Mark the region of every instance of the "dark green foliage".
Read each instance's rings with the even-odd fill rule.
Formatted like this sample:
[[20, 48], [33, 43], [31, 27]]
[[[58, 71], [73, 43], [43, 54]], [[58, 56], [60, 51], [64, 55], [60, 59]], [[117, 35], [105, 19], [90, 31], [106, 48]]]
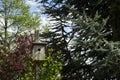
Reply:
[[[54, 16], [58, 14], [60, 14], [66, 17], [66, 18], [70, 17], [68, 18], [77, 18], [82, 14], [83, 10], [87, 13], [88, 16], [93, 17], [95, 16], [96, 12], [102, 16], [101, 18], [105, 18], [109, 16], [110, 17], [106, 25], [107, 31], [113, 30], [111, 31], [113, 31], [112, 35], [110, 35], [108, 36], [106, 36], [112, 40], [117, 41], [119, 40], [119, 34], [120, 34], [118, 30], [120, 30], [119, 27], [118, 23], [119, 24], [120, 22], [119, 21], [120, 7], [119, 9], [120, 5], [120, 1], [118, 0], [113, 0], [115, 1], [109, 0], [65, 0], [67, 1], [61, 0], [50, 0], [52, 1], [46, 0], [42, 0], [42, 2], [44, 5], [46, 9], [45, 13], [50, 14], [48, 15]], [[71, 14], [73, 15], [68, 15]], [[111, 36], [111, 38], [109, 37], [110, 36]]]
[[[45, 8], [45, 12], [43, 12], [54, 19], [51, 20], [56, 21], [52, 27], [50, 26], [51, 31], [50, 29], [49, 37], [50, 43], [49, 47], [51, 47], [55, 50], [61, 50], [63, 55], [66, 52], [63, 50], [67, 48], [68, 51], [67, 56], [64, 56], [65, 58], [62, 71], [63, 76], [63, 80], [85, 80], [89, 79], [96, 80], [106, 80], [115, 79], [119, 80], [119, 74], [120, 70], [119, 63], [119, 49], [120, 31], [119, 23], [120, 25], [120, 1], [118, 0], [113, 0], [115, 1], [109, 0], [42, 0], [41, 2]], [[67, 32], [65, 31], [68, 31], [64, 29], [67, 27], [71, 30]], [[71, 21], [72, 25], [69, 25], [68, 21]]]

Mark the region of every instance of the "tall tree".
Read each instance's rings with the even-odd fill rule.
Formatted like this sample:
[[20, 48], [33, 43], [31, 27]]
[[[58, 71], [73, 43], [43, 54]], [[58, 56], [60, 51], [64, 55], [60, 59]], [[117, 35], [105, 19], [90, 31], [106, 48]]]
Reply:
[[[45, 8], [45, 12], [44, 13], [49, 15], [50, 17], [55, 18], [56, 21], [60, 20], [56, 18], [58, 18], [65, 19], [66, 22], [70, 20], [71, 21], [73, 25], [69, 26], [71, 25], [66, 24], [67, 28], [68, 26], [70, 30], [71, 28], [71, 32], [66, 34], [67, 39], [68, 39], [72, 40], [69, 38], [75, 39], [77, 40], [75, 46], [71, 46], [74, 48], [70, 50], [70, 57], [72, 58], [72, 62], [68, 61], [63, 69], [63, 72], [64, 76], [63, 80], [72, 79], [76, 79], [77, 76], [77, 80], [86, 79], [100, 79], [98, 80], [105, 79], [119, 79], [119, 71], [117, 72], [114, 71], [112, 65], [117, 66], [118, 69], [119, 67], [119, 62], [117, 62], [115, 61], [119, 61], [119, 54], [118, 56], [119, 50], [118, 52], [119, 47], [116, 45], [119, 45], [119, 42], [117, 44], [116, 41], [120, 40], [119, 35], [120, 35], [119, 28], [119, 23], [120, 1], [118, 0], [113, 0], [115, 1], [109, 0], [43, 0], [39, 2], [41, 2]], [[97, 13], [102, 16], [98, 19], [97, 17], [97, 20], [94, 19], [96, 14]], [[103, 25], [104, 21], [103, 19], [109, 17], [106, 24]], [[89, 61], [90, 65], [86, 64], [87, 59]], [[84, 15], [84, 12], [85, 14], [90, 17], [86, 18]], [[58, 31], [55, 32], [52, 28], [55, 34], [53, 35], [57, 34]], [[111, 72], [112, 70], [113, 74], [106, 74]], [[58, 16], [62, 14], [62, 18]], [[69, 47], [69, 45], [67, 42], [67, 47]], [[112, 61], [113, 58], [117, 58], [115, 59]], [[100, 72], [101, 72], [101, 74], [97, 74]], [[55, 43], [55, 44], [56, 45], [58, 42]], [[80, 76], [79, 74], [81, 74], [81, 78]], [[81, 65], [81, 63], [82, 63], [84, 64]], [[80, 65], [79, 67], [78, 64], [80, 64]], [[112, 64], [110, 63], [111, 61], [112, 63]], [[35, 0], [38, 1], [40, 0]], [[103, 31], [98, 31], [101, 30]], [[111, 42], [114, 41], [115, 41], [115, 42]], [[116, 63], [115, 65], [114, 62]], [[106, 66], [103, 65], [105, 64]], [[80, 68], [83, 67], [85, 68]], [[104, 25], [104, 29], [103, 27]], [[84, 51], [84, 55], [83, 53]], [[107, 62], [107, 66], [106, 64]], [[107, 71], [106, 69], [107, 67]]]
[[[71, 35], [70, 37], [71, 33], [70, 29], [68, 27], [69, 27], [68, 24], [69, 24], [67, 19], [64, 15], [60, 9], [61, 8], [56, 8], [59, 10], [54, 10], [52, 11], [46, 10], [46, 12], [51, 13], [53, 14], [50, 14], [49, 16], [51, 19], [52, 24], [48, 26], [50, 28], [49, 32], [43, 32], [45, 33], [41, 36], [48, 38], [49, 38], [49, 42], [47, 43], [49, 43], [48, 47], [55, 49], [54, 50], [53, 55], [55, 56], [54, 52], [55, 53], [57, 53], [57, 51], [61, 51], [62, 55], [67, 58], [65, 60], [65, 61], [70, 60], [71, 56], [70, 58], [70, 53], [68, 47], [68, 45], [71, 40]], [[68, 29], [70, 30], [67, 30], [66, 32], [67, 27]], [[57, 6], [62, 6], [60, 5], [59, 5]], [[55, 12], [53, 13], [51, 12]]]
[[[26, 5], [24, 0], [0, 0], [0, 33], [0, 63], [1, 61], [0, 70], [0, 76], [1, 74], [0, 80], [4, 80], [2, 79], [9, 80], [16, 80], [18, 77], [20, 73], [24, 72], [24, 69], [26, 65], [25, 58], [26, 56], [27, 58], [27, 54], [31, 52], [29, 49], [31, 49], [30, 47], [32, 43], [32, 40], [30, 36], [29, 38], [27, 34], [24, 35], [24, 32], [32, 31], [30, 30], [33, 29], [39, 26], [39, 18], [38, 16], [34, 16], [30, 15], [29, 11], [29, 7]], [[23, 35], [25, 36], [22, 36]], [[22, 52], [23, 51], [25, 52]]]
[[[44, 6], [46, 9], [45, 13], [50, 14], [54, 14], [50, 12], [55, 12], [53, 11], [57, 12], [59, 10], [62, 12], [60, 13], [66, 15], [67, 18], [70, 12], [70, 15], [71, 13], [73, 17], [76, 18], [81, 15], [81, 14], [83, 11], [84, 10], [87, 14], [88, 15], [91, 17], [95, 17], [93, 16], [97, 13], [96, 12], [100, 14], [103, 17], [101, 18], [105, 18], [109, 16], [110, 17], [107, 24], [106, 23], [106, 27], [107, 27], [109, 31], [112, 30], [112, 34], [110, 35], [111, 37], [110, 39], [115, 41], [119, 41], [119, 34], [120, 34], [118, 30], [119, 30], [118, 23], [119, 25], [119, 16], [120, 8], [119, 10], [120, 5], [119, 7], [120, 1], [118, 0], [113, 1], [109, 0], [104, 1], [106, 0], [65, 0], [67, 1], [61, 0], [56, 0], [58, 1], [53, 0], [49, 1], [50, 0], [44, 0], [40, 1], [44, 4]], [[71, 12], [70, 10], [72, 9], [75, 10]]]

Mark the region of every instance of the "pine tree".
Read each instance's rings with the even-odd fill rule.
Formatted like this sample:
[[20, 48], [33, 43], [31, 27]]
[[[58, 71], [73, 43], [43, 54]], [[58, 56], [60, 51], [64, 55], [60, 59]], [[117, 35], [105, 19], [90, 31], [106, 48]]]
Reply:
[[[110, 17], [107, 24], [106, 25], [107, 31], [111, 31], [112, 29], [112, 35], [111, 33], [108, 37], [107, 35], [108, 39], [116, 41], [119, 41], [119, 34], [120, 34], [118, 30], [119, 30], [118, 23], [119, 25], [119, 16], [120, 8], [119, 10], [120, 5], [119, 7], [120, 1], [118, 0], [112, 1], [106, 0], [108, 1], [102, 0], [65, 0], [67, 1], [60, 0], [54, 1], [56, 0], [47, 1], [49, 0], [42, 0], [41, 2], [43, 3], [45, 8], [46, 8], [46, 13], [51, 14], [50, 10], [51, 11], [54, 12], [52, 11], [59, 9], [57, 10], [61, 9], [61, 14], [63, 14], [67, 17], [69, 14], [70, 11], [73, 15], [71, 15], [75, 18], [76, 18], [82, 14], [83, 10], [87, 13], [86, 14], [90, 16], [91, 17], [95, 17], [93, 16], [97, 13], [96, 12], [102, 16], [101, 18], [107, 18], [108, 16]], [[70, 10], [72, 8], [76, 11], [71, 12]], [[60, 7], [58, 6], [59, 4], [60, 6]]]
[[[66, 57], [66, 60], [64, 61], [70, 60], [70, 53], [68, 47], [68, 45], [71, 40], [70, 36], [71, 38], [71, 31], [67, 30], [69, 31], [64, 30], [67, 28], [69, 29], [68, 26], [69, 28], [68, 24], [69, 24], [67, 19], [63, 13], [62, 15], [63, 10], [60, 10], [61, 8], [52, 9], [51, 11], [47, 10], [47, 7], [45, 12], [48, 13], [50, 13], [49, 18], [50, 16], [52, 24], [48, 26], [50, 28], [48, 33], [45, 32], [43, 35], [43, 37], [49, 38], [49, 42], [47, 43], [49, 43], [48, 47], [51, 48], [55, 49], [54, 50], [54, 52], [53, 52], [54, 57], [56, 54], [54, 54], [55, 53], [57, 53], [57, 51], [61, 51], [62, 55]], [[62, 6], [60, 5], [62, 4], [58, 5], [58, 6]]]
[[[67, 25], [69, 24], [65, 25], [71, 29], [71, 33], [67, 33], [67, 38], [71, 40], [76, 40], [75, 43], [75, 45], [72, 44], [72, 49], [69, 49], [70, 53], [71, 61], [68, 61], [64, 67], [63, 68], [63, 76], [64, 74], [63, 80], [75, 79], [79, 80], [84, 79], [99, 79], [97, 80], [106, 79], [119, 79], [119, 71], [117, 72], [115, 72], [113, 65], [118, 67], [117, 68], [119, 69], [119, 58], [118, 60], [119, 54], [119, 47], [115, 45], [119, 45], [119, 35], [120, 35], [119, 30], [119, 7], [120, 1], [118, 0], [112, 1], [106, 0], [108, 1], [102, 0], [56, 0], [50, 0], [52, 1], [46, 0], [42, 0], [41, 2], [45, 8], [45, 13], [49, 15], [54, 18], [55, 18], [56, 21], [58, 21], [58, 17], [62, 19], [64, 16], [65, 21], [71, 21], [73, 25]], [[102, 17], [96, 18], [96, 13], [99, 15]], [[107, 21], [105, 20], [108, 16], [109, 18]], [[58, 16], [62, 14], [62, 18]], [[57, 32], [53, 31], [56, 35], [54, 37], [56, 36]], [[113, 72], [113, 74], [110, 74], [110, 72]], [[85, 63], [88, 61], [90, 63]], [[69, 44], [66, 46], [69, 47]], [[57, 44], [55, 42], [55, 44], [53, 46]], [[116, 42], [111, 42], [114, 41]], [[81, 73], [81, 77], [80, 75]]]

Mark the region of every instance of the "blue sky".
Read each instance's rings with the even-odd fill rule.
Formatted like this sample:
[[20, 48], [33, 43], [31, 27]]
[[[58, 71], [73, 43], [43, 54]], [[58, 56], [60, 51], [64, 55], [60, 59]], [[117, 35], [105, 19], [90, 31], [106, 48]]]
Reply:
[[42, 25], [44, 25], [48, 24], [49, 21], [48, 18], [44, 15], [40, 13], [45, 9], [41, 6], [40, 2], [39, 4], [33, 0], [27, 0], [27, 4], [30, 6], [30, 10], [31, 14], [34, 13], [38, 13], [40, 16], [41, 21], [42, 20], [41, 24], [42, 22]]
[[[33, 13], [38, 13], [40, 16], [41, 21], [42, 25], [42, 27], [45, 25], [53, 22], [54, 24], [54, 21], [50, 22], [52, 21], [48, 21], [51, 19], [46, 17], [48, 16], [41, 14], [42, 11], [44, 11], [44, 9], [40, 3], [35, 2], [35, 0], [27, 0], [27, 3], [30, 7], [30, 12]], [[64, 29], [68, 32], [72, 30], [70, 28], [66, 28]], [[69, 22], [70, 25], [71, 23], [71, 21], [67, 21]]]

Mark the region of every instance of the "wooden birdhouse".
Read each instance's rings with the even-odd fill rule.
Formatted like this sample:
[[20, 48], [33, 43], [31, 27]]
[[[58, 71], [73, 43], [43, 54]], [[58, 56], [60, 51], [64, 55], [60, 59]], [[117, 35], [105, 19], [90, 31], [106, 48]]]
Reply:
[[46, 43], [36, 42], [33, 43], [32, 57], [33, 61], [38, 61], [45, 60], [46, 47]]

